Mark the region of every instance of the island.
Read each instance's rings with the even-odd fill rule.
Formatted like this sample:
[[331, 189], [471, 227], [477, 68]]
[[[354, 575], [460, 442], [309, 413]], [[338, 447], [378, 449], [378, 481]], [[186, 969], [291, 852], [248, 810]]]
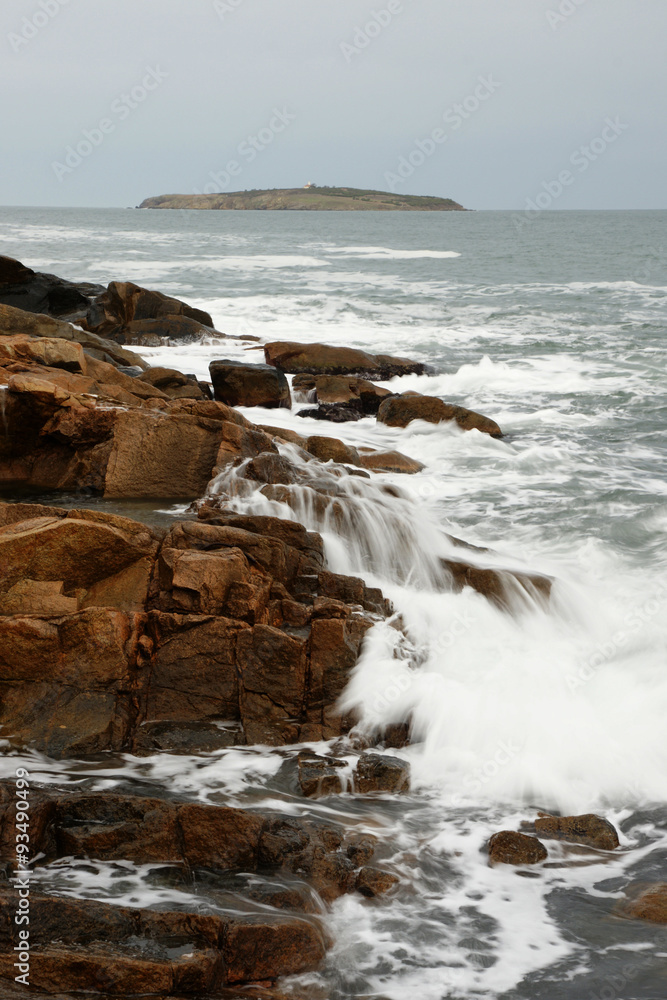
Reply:
[[178, 194], [162, 195], [145, 199], [137, 208], [143, 209], [220, 210], [366, 211], [467, 211], [461, 205], [451, 199], [432, 196], [419, 196], [344, 187], [322, 187], [310, 184], [304, 187], [291, 189], [250, 190], [228, 193], [182, 195]]

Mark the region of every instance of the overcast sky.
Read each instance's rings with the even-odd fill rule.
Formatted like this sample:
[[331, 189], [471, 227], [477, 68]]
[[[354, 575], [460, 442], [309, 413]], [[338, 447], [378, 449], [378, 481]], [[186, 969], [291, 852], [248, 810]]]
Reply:
[[0, 162], [0, 205], [134, 206], [150, 195], [321, 184], [363, 187], [451, 197], [472, 209], [525, 209], [530, 199], [550, 208], [666, 208], [667, 143], [665, 139], [667, 0], [350, 0], [3, 0], [0, 10], [0, 120], [3, 147]]

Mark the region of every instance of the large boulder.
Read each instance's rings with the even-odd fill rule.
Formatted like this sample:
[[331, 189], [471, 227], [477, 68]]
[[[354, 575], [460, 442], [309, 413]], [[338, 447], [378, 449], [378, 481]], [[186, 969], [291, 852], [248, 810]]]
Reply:
[[535, 830], [538, 835], [546, 839], [556, 839], [587, 846], [597, 849], [610, 851], [619, 847], [619, 841], [618, 834], [614, 826], [607, 820], [594, 814], [564, 817], [541, 814], [535, 822]]
[[135, 353], [92, 333], [81, 329], [68, 322], [38, 313], [33, 313], [0, 302], [0, 336], [7, 337], [18, 335], [71, 341], [80, 344], [87, 355], [117, 366], [138, 366], [143, 369], [149, 366]]
[[[146, 289], [131, 282], [112, 281], [104, 292], [95, 299], [89, 311], [85, 321], [86, 328], [104, 337], [124, 343], [126, 339], [125, 330], [132, 324], [144, 321], [152, 321], [175, 317], [184, 317], [210, 329], [214, 326], [210, 315], [183, 302], [159, 292]], [[136, 326], [133, 331], [136, 336]]]
[[0, 366], [18, 362], [41, 365], [51, 368], [57, 368], [86, 375], [86, 357], [82, 347], [79, 343], [58, 338], [36, 337], [25, 334], [16, 334], [9, 336], [0, 336]]
[[535, 837], [512, 831], [502, 831], [493, 835], [490, 839], [488, 845], [489, 865], [506, 864], [518, 866], [537, 864], [547, 859], [547, 851], [543, 844]]
[[36, 272], [13, 258], [0, 256], [0, 303], [31, 312], [76, 320], [85, 316], [94, 296], [103, 292], [103, 286], [87, 283], [73, 283], [51, 274]]
[[273, 408], [291, 408], [291, 397], [289, 385], [283, 372], [269, 365], [243, 363], [227, 360], [215, 360], [210, 363], [209, 368], [215, 399], [229, 406], [239, 406]]
[[103, 516], [93, 511], [73, 511], [27, 504], [0, 504], [0, 602], [4, 612], [14, 614], [62, 614], [91, 606], [103, 606], [125, 611], [143, 611], [148, 595], [148, 586], [160, 539], [151, 529], [129, 519], [110, 514]]
[[392, 394], [390, 390], [377, 385], [367, 380], [351, 376], [333, 375], [312, 376], [303, 374], [294, 376], [292, 388], [306, 397], [307, 401], [319, 403], [323, 407], [339, 405], [355, 408], [366, 414], [376, 414], [382, 399]]
[[[0, 441], [0, 479], [51, 489], [89, 488], [108, 497], [141, 497], [194, 499], [202, 496], [216, 471], [239, 457], [253, 457], [264, 451], [276, 451], [271, 439], [234, 411], [214, 401], [150, 399], [152, 406], [138, 406], [140, 400], [129, 393], [142, 391], [152, 397], [165, 395], [138, 380], [116, 373], [129, 383], [128, 400], [136, 405], [123, 407], [76, 395], [54, 383], [22, 374], [11, 375], [4, 399], [5, 436]], [[73, 379], [81, 377], [61, 372], [61, 378]]]
[[[339, 736], [354, 724], [352, 716], [342, 717], [335, 706], [355, 667], [366, 631], [391, 609], [381, 594], [356, 578], [339, 576], [324, 570], [323, 539], [296, 522], [263, 516], [225, 514], [207, 507], [208, 520], [179, 522], [161, 537], [142, 524], [96, 511], [73, 511], [27, 504], [1, 504], [0, 513], [0, 649], [0, 724], [4, 737], [16, 745], [30, 745], [55, 757], [132, 748], [145, 752], [161, 741], [178, 748], [211, 747], [213, 723], [237, 726], [236, 742], [276, 745]], [[213, 747], [234, 743], [228, 734], [213, 742]]]
[[150, 367], [141, 374], [141, 381], [158, 389], [171, 399], [189, 398], [202, 400], [207, 398], [199, 385], [195, 376], [186, 375], [177, 370], [163, 367]]
[[387, 398], [381, 402], [377, 415], [378, 421], [392, 427], [406, 427], [412, 421], [418, 419], [433, 423], [454, 420], [464, 430], [476, 429], [495, 438], [500, 438], [504, 435], [495, 421], [480, 414], [462, 407], [446, 403], [436, 397], [406, 394]]
[[424, 374], [425, 365], [406, 358], [383, 355], [373, 355], [358, 349], [320, 344], [303, 344], [291, 342], [273, 342], [265, 345], [264, 350], [266, 362], [288, 373], [295, 374], [330, 375], [356, 375], [365, 379], [385, 380], [395, 376], [411, 374]]
[[[107, 996], [154, 995], [218, 995], [222, 987], [317, 970], [325, 956], [325, 937], [315, 920], [268, 911], [234, 916], [202, 915], [197, 912], [166, 911], [121, 907], [93, 900], [51, 896], [32, 890], [30, 900], [31, 933], [39, 940], [39, 948], [29, 954], [30, 986], [50, 995], [90, 993]], [[18, 970], [13, 965], [21, 951], [18, 927], [11, 920], [15, 891], [0, 891], [1, 946], [0, 977], [13, 982]]]

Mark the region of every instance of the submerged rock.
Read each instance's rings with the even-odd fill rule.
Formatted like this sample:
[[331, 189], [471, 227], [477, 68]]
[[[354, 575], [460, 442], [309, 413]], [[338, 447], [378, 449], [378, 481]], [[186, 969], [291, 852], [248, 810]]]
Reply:
[[215, 399], [229, 406], [237, 406], [275, 408], [291, 408], [291, 396], [288, 382], [284, 374], [276, 368], [269, 365], [244, 363], [226, 360], [217, 360], [210, 363], [209, 368], [214, 391]]
[[622, 916], [659, 924], [667, 924], [667, 882], [651, 884], [640, 884], [633, 886], [628, 890], [628, 898], [619, 904], [618, 911]]
[[377, 416], [378, 421], [394, 427], [406, 427], [412, 421], [418, 419], [433, 423], [454, 420], [464, 430], [476, 429], [495, 438], [503, 437], [502, 431], [495, 421], [480, 414], [462, 407], [446, 403], [436, 397], [406, 394], [398, 396], [392, 396], [382, 401]]
[[489, 864], [507, 864], [519, 866], [536, 864], [546, 859], [548, 855], [545, 847], [537, 838], [514, 831], [502, 831], [491, 836], [488, 844]]
[[373, 355], [358, 349], [320, 344], [306, 344], [291, 342], [273, 342], [265, 345], [264, 350], [267, 363], [291, 374], [336, 375], [356, 375], [364, 379], [374, 379], [382, 381], [399, 375], [416, 374], [423, 374], [426, 366], [406, 358], [383, 355]]

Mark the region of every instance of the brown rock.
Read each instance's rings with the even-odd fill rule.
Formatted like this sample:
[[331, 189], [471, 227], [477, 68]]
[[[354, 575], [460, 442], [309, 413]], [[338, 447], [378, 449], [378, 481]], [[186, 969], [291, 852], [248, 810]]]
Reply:
[[234, 868], [244, 870], [255, 869], [263, 823], [263, 818], [238, 809], [206, 806], [194, 803], [179, 806], [178, 817], [183, 839], [183, 852], [188, 864], [198, 867], [212, 867], [218, 869]]
[[390, 756], [371, 753], [361, 755], [355, 771], [355, 786], [360, 794], [367, 794], [376, 792], [387, 793], [405, 793], [409, 791], [410, 783], [410, 765], [405, 760]]
[[280, 630], [267, 625], [256, 625], [252, 631], [239, 636], [237, 642], [237, 664], [239, 673], [241, 717], [248, 742], [280, 745], [286, 742], [296, 742], [297, 732], [293, 722], [302, 719], [306, 707], [307, 640], [289, 636]]
[[236, 664], [236, 645], [239, 634], [249, 626], [229, 619], [190, 615], [185, 616], [151, 612], [147, 627], [154, 644], [154, 651], [146, 695], [145, 718], [152, 721], [201, 721], [216, 719], [233, 721], [239, 719], [239, 694]]
[[204, 395], [194, 376], [190, 377], [176, 370], [162, 367], [152, 367], [145, 370], [141, 377], [141, 381], [158, 389], [168, 397], [172, 399], [184, 398], [197, 399], [205, 399]]
[[5, 738], [22, 745], [31, 745], [54, 758], [121, 748], [127, 742], [130, 724], [130, 697], [131, 675], [136, 654], [138, 618], [108, 609], [93, 608], [53, 620], [19, 616], [0, 619], [0, 724]]
[[[88, 487], [109, 497], [194, 498], [202, 496], [214, 472], [239, 457], [252, 457], [264, 451], [276, 450], [271, 440], [232, 409], [211, 401], [182, 400], [153, 400], [154, 407], [122, 408], [74, 397], [51, 383], [13, 374], [5, 398], [5, 417], [8, 433], [0, 447], [0, 478], [21, 481], [36, 487], [65, 489]], [[81, 377], [60, 373], [69, 379]], [[159, 391], [149, 386], [151, 394]]]
[[619, 907], [620, 914], [626, 917], [661, 924], [667, 924], [667, 882], [646, 885], [640, 884], [629, 889], [629, 898], [621, 903]]
[[[308, 400], [326, 405], [336, 404], [353, 405], [358, 404], [363, 412], [369, 414], [375, 414], [383, 398], [392, 394], [390, 390], [376, 385], [368, 380], [350, 377], [325, 375], [316, 377], [308, 376], [295, 376], [295, 379], [310, 379], [314, 383], [310, 387], [310, 391], [314, 390], [314, 398]], [[304, 391], [306, 383], [302, 381], [297, 384]]]
[[526, 865], [539, 863], [547, 858], [547, 852], [543, 844], [534, 837], [512, 831], [503, 831], [493, 835], [488, 842], [489, 864], [497, 864]]
[[345, 790], [345, 780], [339, 769], [345, 766], [345, 762], [332, 758], [322, 758], [315, 755], [307, 754], [299, 757], [298, 764], [298, 778], [299, 786], [303, 795], [313, 798], [321, 797], [333, 794], [339, 794]]
[[289, 385], [283, 373], [271, 365], [249, 364], [226, 360], [215, 360], [210, 363], [209, 368], [216, 399], [230, 406], [239, 406], [273, 408], [290, 408], [292, 403]]
[[361, 462], [359, 454], [356, 448], [346, 445], [338, 439], [324, 436], [312, 436], [307, 438], [305, 446], [306, 450], [317, 459], [324, 462], [332, 461], [339, 464], [348, 464], [359, 466]]
[[502, 438], [502, 433], [496, 422], [480, 414], [462, 407], [446, 403], [437, 397], [425, 396], [400, 395], [387, 398], [379, 406], [377, 420], [390, 426], [405, 427], [413, 420], [419, 419], [433, 423], [439, 423], [443, 421], [455, 420], [463, 430], [476, 429], [495, 438]]
[[[114, 604], [112, 591], [92, 590], [95, 586], [139, 563], [139, 597], [135, 588], [130, 603], [144, 605], [148, 587], [147, 572], [157, 551], [158, 539], [149, 528], [125, 518], [86, 511], [70, 511], [54, 508], [47, 514], [31, 518], [30, 505], [21, 505], [21, 512], [28, 515], [26, 519], [2, 525], [3, 513], [10, 505], [0, 504], [0, 594], [18, 586], [22, 592], [22, 602], [26, 613], [48, 614], [54, 596], [69, 595], [75, 602], [66, 609], [75, 612], [81, 604], [94, 604], [96, 598], [101, 605], [104, 594], [110, 606], [127, 605], [125, 593], [117, 593], [118, 604]], [[36, 583], [56, 584], [58, 589], [36, 587]], [[46, 605], [39, 603], [40, 593], [46, 600]]]
[[277, 438], [282, 441], [299, 446], [305, 449], [306, 438], [295, 432], [286, 428], [263, 425], [258, 425], [260, 429], [272, 438]]
[[388, 452], [376, 452], [361, 455], [361, 466], [365, 469], [377, 472], [413, 474], [418, 473], [424, 469], [424, 465], [417, 461], [395, 451]]
[[107, 290], [96, 298], [87, 316], [85, 327], [105, 337], [124, 340], [123, 329], [133, 322], [162, 319], [166, 317], [186, 317], [209, 328], [213, 328], [213, 322], [209, 314], [159, 292], [145, 289], [131, 282], [121, 282], [113, 281], [108, 286]]
[[32, 337], [43, 337], [79, 343], [87, 355], [119, 365], [137, 365], [142, 368], [148, 367], [136, 353], [120, 347], [116, 344], [93, 333], [76, 328], [67, 322], [55, 319], [40, 313], [27, 312], [22, 309], [0, 303], [0, 335], [6, 336], [19, 335], [28, 335]]
[[486, 569], [456, 560], [443, 560], [443, 566], [451, 575], [453, 590], [458, 593], [465, 586], [469, 586], [502, 609], [507, 611], [512, 609], [518, 599], [523, 601], [527, 598], [531, 601], [543, 604], [549, 600], [553, 583], [553, 579], [536, 574], [528, 574], [515, 571]]
[[389, 872], [373, 867], [366, 866], [359, 871], [356, 882], [356, 888], [358, 892], [367, 897], [372, 898], [385, 895], [396, 887], [399, 883], [399, 878], [395, 875]]
[[372, 355], [357, 349], [319, 344], [303, 344], [291, 342], [274, 342], [265, 345], [264, 350], [267, 363], [291, 374], [338, 375], [356, 375], [366, 378], [374, 378], [382, 381], [397, 375], [414, 374], [423, 374], [425, 365], [405, 359], [383, 355]]
[[280, 976], [316, 970], [325, 957], [326, 950], [321, 932], [311, 921], [294, 917], [268, 920], [257, 917], [230, 921], [226, 932], [223, 950], [227, 982], [232, 983], [262, 980], [272, 980]]
[[562, 840], [604, 850], [613, 850], [620, 846], [617, 832], [613, 825], [605, 819], [594, 814], [589, 814], [578, 816], [558, 817], [541, 814], [535, 822], [535, 829], [538, 835], [544, 838]]
[[[157, 318], [149, 319], [134, 320], [124, 325], [117, 335], [118, 339], [127, 344], [149, 346], [158, 346], [175, 343], [184, 343], [200, 341], [203, 336], [211, 336], [211, 330], [209, 325], [184, 315], [166, 315]], [[223, 336], [217, 332], [216, 336]]]
[[34, 364], [86, 374], [86, 357], [80, 343], [51, 337], [34, 337], [27, 334], [19, 334], [11, 336], [0, 336], [0, 365], [17, 361]]

